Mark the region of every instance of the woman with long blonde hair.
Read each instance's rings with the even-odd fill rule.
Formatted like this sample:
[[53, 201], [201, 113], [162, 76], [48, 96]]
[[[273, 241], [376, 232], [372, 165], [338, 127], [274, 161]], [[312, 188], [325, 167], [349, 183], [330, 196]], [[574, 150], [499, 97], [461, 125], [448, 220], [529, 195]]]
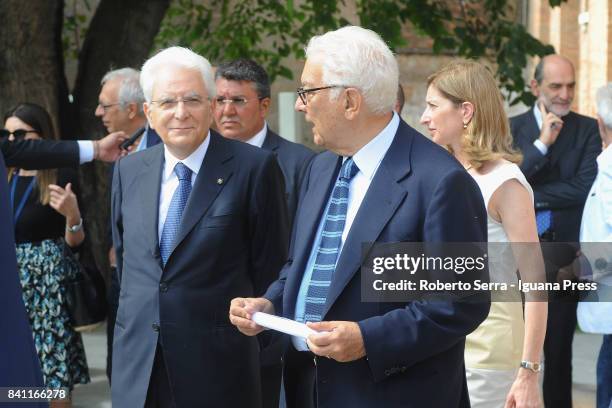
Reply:
[[[491, 281], [501, 280], [516, 285], [516, 269], [524, 280], [534, 278], [525, 276], [534, 270], [543, 271], [543, 263], [539, 247], [533, 202], [533, 191], [517, 165], [522, 156], [513, 149], [508, 120], [504, 110], [502, 96], [492, 75], [484, 65], [471, 61], [454, 61], [429, 77], [425, 110], [420, 120], [428, 129], [433, 141], [447, 148], [474, 178], [481, 190], [488, 214], [489, 261]], [[488, 318], [467, 338], [465, 356], [467, 381], [472, 407], [541, 407], [538, 377], [547, 320], [547, 303], [526, 301], [524, 315], [519, 292], [510, 290], [505, 293], [492, 293], [492, 304]]]

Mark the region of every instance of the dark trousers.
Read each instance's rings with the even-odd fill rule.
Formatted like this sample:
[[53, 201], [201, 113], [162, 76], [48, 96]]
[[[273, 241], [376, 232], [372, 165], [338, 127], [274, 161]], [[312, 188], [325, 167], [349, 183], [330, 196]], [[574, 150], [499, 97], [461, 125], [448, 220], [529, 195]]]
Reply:
[[280, 389], [281, 385], [282, 367], [279, 361], [279, 364], [273, 365], [261, 365], [262, 405], [263, 408], [278, 408], [279, 406]]
[[112, 362], [112, 354], [114, 335], [114, 329], [118, 307], [119, 289], [119, 283], [116, 268], [112, 267], [111, 270], [111, 281], [107, 295], [107, 303], [108, 307], [107, 312], [107, 359], [106, 374], [110, 384], [111, 384]]
[[290, 349], [285, 356], [284, 363], [283, 377], [285, 390], [286, 404], [286, 408], [316, 408], [316, 369], [314, 363], [314, 354], [307, 352], [298, 352], [290, 345]]
[[146, 399], [145, 408], [176, 408], [174, 401], [172, 392], [166, 367], [164, 360], [164, 355], [162, 347], [159, 343], [157, 347]]
[[548, 318], [544, 349], [545, 362], [544, 367], [543, 389], [544, 405], [548, 408], [572, 408], [572, 344], [577, 322], [576, 310], [577, 306], [577, 296], [573, 294], [561, 299], [551, 298], [548, 307]]

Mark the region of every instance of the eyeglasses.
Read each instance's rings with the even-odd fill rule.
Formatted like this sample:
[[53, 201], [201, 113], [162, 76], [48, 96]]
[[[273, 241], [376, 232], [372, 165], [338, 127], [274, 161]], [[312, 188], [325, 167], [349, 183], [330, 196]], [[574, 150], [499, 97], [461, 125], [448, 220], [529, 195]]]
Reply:
[[302, 87], [297, 88], [296, 92], [299, 97], [304, 105], [307, 105], [308, 97], [307, 99], [307, 94], [322, 90], [341, 87], [346, 87], [342, 85], [331, 85], [329, 86], [320, 87], [314, 88], [306, 89]]
[[17, 130], [12, 131], [12, 132], [6, 129], [0, 129], [0, 138], [4, 138], [13, 135], [15, 139], [23, 139], [29, 133], [34, 133], [38, 134], [39, 132], [35, 130], [15, 129]]
[[[232, 105], [236, 108], [244, 108], [249, 101], [250, 100], [243, 97], [226, 98], [222, 97], [218, 97], [215, 99], [216, 105], [216, 109], [224, 109], [226, 105]], [[267, 97], [258, 97], [257, 100], [262, 100]]]
[[201, 108], [204, 102], [201, 98], [196, 96], [191, 97], [177, 98], [164, 98], [150, 102], [158, 105], [161, 110], [166, 111], [171, 111], [175, 110], [180, 102], [182, 102], [185, 108], [189, 110], [195, 110]]
[[97, 106], [98, 107], [102, 108], [103, 112], [106, 114], [112, 106], [120, 105], [120, 102], [116, 103], [106, 104], [102, 104], [100, 101]]

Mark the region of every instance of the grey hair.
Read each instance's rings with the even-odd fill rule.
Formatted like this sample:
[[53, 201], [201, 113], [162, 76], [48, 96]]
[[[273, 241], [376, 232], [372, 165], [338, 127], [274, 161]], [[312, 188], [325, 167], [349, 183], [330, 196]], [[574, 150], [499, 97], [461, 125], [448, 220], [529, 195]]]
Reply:
[[[373, 31], [356, 26], [347, 26], [337, 30], [328, 32], [322, 35], [313, 37], [309, 42], [305, 50], [308, 59], [322, 55], [322, 77], [324, 85], [337, 85], [358, 88], [363, 96], [366, 104], [373, 113], [380, 114], [391, 112], [394, 108], [399, 81], [399, 71], [398, 64], [392, 52], [378, 34]], [[330, 97], [336, 98], [340, 91], [335, 89], [330, 92]]]
[[118, 96], [118, 101], [122, 109], [126, 109], [130, 103], [134, 103], [138, 106], [137, 114], [144, 117], [143, 107], [144, 97], [142, 89], [140, 85], [140, 72], [137, 70], [129, 67], [108, 71], [101, 80], [101, 86], [112, 80], [117, 79], [121, 81], [119, 85]]
[[612, 129], [612, 81], [606, 85], [598, 89], [596, 93], [596, 97], [597, 113], [601, 118], [605, 125], [607, 129]]
[[151, 104], [153, 88], [157, 71], [161, 68], [170, 66], [175, 67], [197, 70], [201, 75], [208, 94], [208, 98], [213, 98], [216, 94], [216, 88], [212, 69], [211, 65], [207, 59], [187, 48], [174, 46], [161, 50], [143, 64], [141, 71], [140, 83], [143, 90], [146, 101]]

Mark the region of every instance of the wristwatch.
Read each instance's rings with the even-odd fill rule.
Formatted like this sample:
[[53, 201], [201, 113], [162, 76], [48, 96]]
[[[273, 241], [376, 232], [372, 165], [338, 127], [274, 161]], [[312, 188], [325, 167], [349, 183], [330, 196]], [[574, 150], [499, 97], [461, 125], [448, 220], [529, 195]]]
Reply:
[[72, 232], [70, 233], [75, 233], [81, 230], [83, 225], [83, 220], [81, 217], [77, 225], [69, 226], [67, 225], [66, 227], [67, 231]]
[[536, 373], [542, 371], [542, 364], [538, 362], [522, 361], [521, 360], [520, 367], [523, 368], [528, 369]]

